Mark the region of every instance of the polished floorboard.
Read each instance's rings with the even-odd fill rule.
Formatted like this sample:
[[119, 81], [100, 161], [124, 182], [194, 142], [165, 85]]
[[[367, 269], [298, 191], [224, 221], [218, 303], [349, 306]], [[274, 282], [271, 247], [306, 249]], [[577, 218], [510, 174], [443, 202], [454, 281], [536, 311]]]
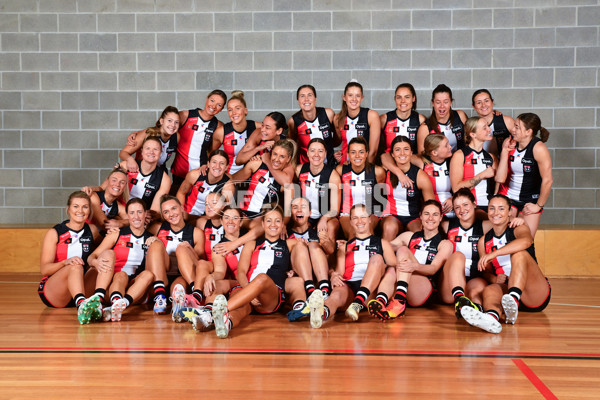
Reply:
[[318, 330], [310, 328], [308, 321], [289, 323], [283, 314], [264, 316], [252, 315], [233, 329], [228, 339], [218, 339], [213, 332], [196, 333], [188, 323], [174, 324], [168, 316], [154, 316], [151, 310], [138, 305], [128, 309], [119, 323], [96, 323], [84, 326], [78, 324], [74, 309], [49, 309], [42, 304], [36, 293], [38, 275], [0, 273], [0, 399], [256, 399], [396, 399], [403, 398], [446, 399], [484, 398], [497, 399], [600, 399], [600, 279], [551, 279], [553, 290], [551, 303], [544, 312], [535, 314], [520, 313], [516, 326], [503, 325], [503, 332], [497, 335], [486, 333], [456, 319], [451, 306], [436, 305], [428, 308], [408, 309], [406, 318], [383, 324], [362, 313], [359, 322], [351, 323], [341, 313]]

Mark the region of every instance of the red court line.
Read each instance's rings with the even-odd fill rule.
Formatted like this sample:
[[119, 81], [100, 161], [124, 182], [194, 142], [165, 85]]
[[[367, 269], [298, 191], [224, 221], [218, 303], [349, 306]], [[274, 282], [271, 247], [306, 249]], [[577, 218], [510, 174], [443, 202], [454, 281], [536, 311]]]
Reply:
[[512, 360], [515, 364], [521, 371], [544, 397], [546, 399], [554, 399], [559, 400], [541, 380], [525, 363], [525, 362], [520, 359], [514, 359]]

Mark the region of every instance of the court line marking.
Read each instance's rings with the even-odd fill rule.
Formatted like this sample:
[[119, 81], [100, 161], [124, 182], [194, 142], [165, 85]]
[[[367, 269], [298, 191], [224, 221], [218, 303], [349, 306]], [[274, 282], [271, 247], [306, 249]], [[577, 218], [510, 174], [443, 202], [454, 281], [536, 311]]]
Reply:
[[545, 399], [552, 400], [559, 400], [552, 392], [543, 382], [526, 364], [523, 360], [519, 359], [512, 359], [513, 362], [529, 380]]
[[447, 357], [470, 358], [512, 358], [551, 359], [571, 359], [600, 361], [600, 354], [586, 353], [544, 353], [490, 352], [433, 351], [400, 351], [378, 350], [349, 350], [343, 349], [339, 350], [329, 349], [320, 350], [292, 349], [248, 349], [240, 348], [236, 349], [206, 348], [197, 349], [189, 348], [95, 348], [53, 347], [0, 347], [0, 353], [30, 353], [34, 354], [47, 353], [85, 353], [118, 354], [124, 353], [139, 354], [216, 354], [259, 355], [319, 355], [362, 356], [403, 357]]

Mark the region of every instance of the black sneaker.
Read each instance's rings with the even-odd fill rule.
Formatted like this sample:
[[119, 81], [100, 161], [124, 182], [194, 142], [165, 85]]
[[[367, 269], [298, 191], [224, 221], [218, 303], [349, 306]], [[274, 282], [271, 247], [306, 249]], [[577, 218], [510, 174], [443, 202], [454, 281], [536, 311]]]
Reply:
[[479, 311], [482, 311], [482, 307], [477, 304], [473, 302], [468, 298], [466, 296], [462, 295], [457, 298], [454, 305], [455, 305], [455, 314], [457, 319], [461, 319], [462, 318], [461, 311], [462, 307], [466, 307], [465, 306], [473, 308]]

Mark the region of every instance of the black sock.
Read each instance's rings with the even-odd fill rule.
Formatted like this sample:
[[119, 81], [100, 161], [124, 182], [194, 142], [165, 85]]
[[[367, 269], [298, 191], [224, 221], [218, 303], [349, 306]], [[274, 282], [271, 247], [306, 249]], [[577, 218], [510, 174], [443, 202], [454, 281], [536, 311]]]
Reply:
[[73, 299], [74, 299], [75, 304], [78, 309], [79, 307], [84, 300], [86, 299], [83, 293], [79, 293], [75, 295]]
[[126, 303], [126, 307], [129, 307], [132, 303], [133, 305], [133, 298], [128, 294], [126, 294], [124, 298], [124, 299]]
[[166, 292], [165, 285], [163, 281], [155, 281], [153, 284], [154, 297], [153, 300], [156, 301], [157, 296], [162, 296], [166, 298]]
[[484, 313], [491, 315], [492, 315], [498, 322], [500, 318], [499, 313], [493, 310], [489, 310]]
[[452, 289], [452, 295], [455, 302], [460, 296], [464, 296], [464, 290], [461, 286], [457, 286]]
[[94, 295], [98, 296], [100, 298], [100, 302], [101, 304], [104, 300], [105, 295], [106, 293], [106, 289], [101, 288], [97, 288], [94, 293]]
[[322, 280], [318, 282], [319, 289], [325, 294], [329, 295], [331, 292], [331, 284], [329, 280]]
[[213, 306], [213, 303], [208, 303], [204, 306], [204, 310], [211, 311]]
[[115, 302], [115, 301], [120, 299], [123, 298], [122, 294], [118, 291], [113, 291], [110, 295], [110, 300], [111, 304]]
[[313, 280], [305, 280], [304, 282], [305, 290], [307, 298], [310, 296], [315, 289], [314, 282]]
[[389, 299], [386, 293], [382, 292], [379, 292], [376, 297], [376, 299], [383, 303], [385, 305], [387, 305], [389, 301]]
[[204, 300], [204, 295], [202, 290], [200, 289], [194, 289], [192, 293], [192, 294], [196, 300], [200, 303], [202, 303]]
[[399, 281], [397, 282], [396, 291], [394, 297], [394, 299], [398, 300], [405, 303], [407, 298], [408, 282], [404, 281]]
[[193, 281], [189, 283], [191, 290], [194, 291], [195, 287], [195, 282]]
[[330, 316], [330, 311], [329, 307], [325, 305], [324, 308], [323, 320], [325, 320], [329, 318]]
[[358, 290], [355, 297], [353, 301], [353, 303], [359, 303], [362, 307], [366, 307], [365, 306], [366, 301], [370, 294], [370, 290], [368, 288], [361, 286]]
[[296, 300], [293, 304], [292, 310], [301, 310], [306, 307], [306, 302], [302, 300]]
[[516, 287], [511, 287], [508, 292], [509, 296], [510, 295], [514, 298], [518, 305], [520, 304], [520, 300], [522, 293], [521, 289], [520, 289]]

